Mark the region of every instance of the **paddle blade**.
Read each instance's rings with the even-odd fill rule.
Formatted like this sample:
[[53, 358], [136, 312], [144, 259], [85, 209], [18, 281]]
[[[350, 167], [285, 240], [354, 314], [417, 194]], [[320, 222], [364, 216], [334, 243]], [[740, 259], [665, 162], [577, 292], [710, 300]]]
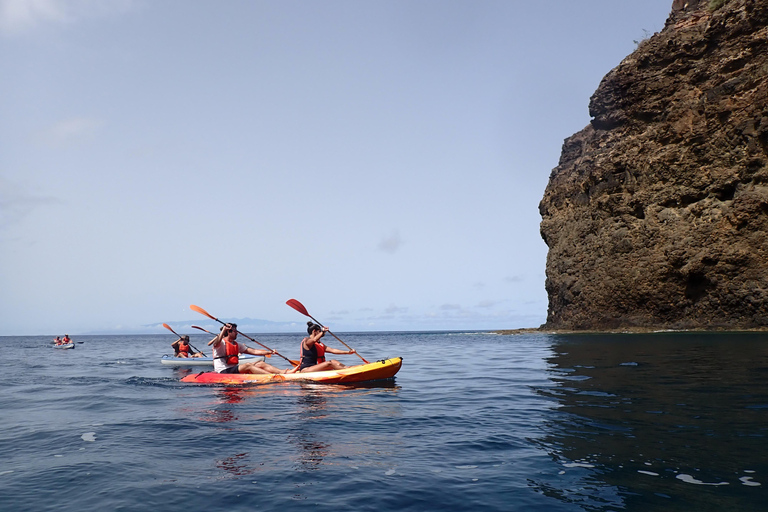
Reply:
[[190, 305], [190, 309], [210, 318], [211, 319], [219, 321], [217, 319], [211, 315], [206, 311], [198, 306], [194, 305]]
[[179, 336], [168, 324], [164, 323], [162, 323], [163, 327], [164, 327], [170, 331], [174, 334], [178, 336]]
[[214, 334], [201, 327], [194, 325], [191, 326], [191, 327], [205, 332], [210, 334]]
[[302, 314], [306, 316], [310, 316], [308, 312], [304, 306], [298, 300], [294, 299], [290, 299], [285, 303]]

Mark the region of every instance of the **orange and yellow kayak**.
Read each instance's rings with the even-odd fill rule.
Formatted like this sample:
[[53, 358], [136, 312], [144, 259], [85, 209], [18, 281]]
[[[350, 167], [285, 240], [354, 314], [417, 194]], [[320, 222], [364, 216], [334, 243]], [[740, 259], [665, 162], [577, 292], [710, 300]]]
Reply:
[[245, 384], [263, 384], [283, 382], [312, 382], [328, 384], [345, 384], [393, 378], [402, 366], [402, 358], [398, 357], [350, 367], [344, 369], [315, 372], [286, 374], [228, 374], [212, 372], [205, 372], [188, 375], [180, 380], [186, 383], [240, 385]]

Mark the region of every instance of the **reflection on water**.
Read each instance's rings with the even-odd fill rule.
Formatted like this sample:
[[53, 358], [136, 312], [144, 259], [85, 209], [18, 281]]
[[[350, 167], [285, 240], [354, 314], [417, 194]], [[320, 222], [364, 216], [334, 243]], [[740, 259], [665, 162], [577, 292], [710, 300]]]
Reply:
[[768, 486], [768, 345], [763, 334], [664, 334], [646, 335], [554, 336], [553, 355], [549, 361], [552, 385], [536, 392], [554, 400], [558, 406], [544, 426], [545, 436], [536, 440], [561, 467], [556, 476], [531, 483], [542, 492], [561, 500], [599, 509], [617, 507], [641, 510], [656, 507], [667, 510], [758, 510]]
[[[327, 457], [339, 456], [325, 426], [330, 422], [336, 424], [348, 422], [351, 417], [359, 418], [361, 414], [370, 413], [379, 417], [390, 413], [386, 408], [381, 410], [362, 407], [361, 401], [367, 402], [366, 394], [397, 391], [399, 387], [391, 380], [350, 385], [328, 385], [309, 383], [293, 383], [274, 385], [213, 387], [212, 402], [199, 411], [198, 418], [204, 422], [221, 423], [225, 432], [236, 432], [237, 441], [232, 444], [234, 453], [214, 460], [216, 467], [226, 472], [228, 476], [240, 477], [267, 470], [287, 455], [276, 451], [274, 446], [265, 453], [262, 446], [265, 442], [263, 424], [257, 422], [276, 420], [283, 426], [286, 414], [291, 420], [284, 439], [277, 435], [295, 449], [294, 454], [288, 457], [295, 465], [297, 472], [317, 470]], [[287, 401], [279, 400], [287, 410], [276, 411], [264, 407], [263, 403], [276, 397], [292, 399]], [[246, 449], [252, 444], [256, 451]]]
[[200, 418], [204, 421], [219, 423], [225, 423], [238, 420], [239, 419], [231, 405], [239, 403], [243, 400], [244, 389], [236, 387], [217, 388], [215, 392], [216, 400], [210, 409], [202, 410], [203, 416]]
[[298, 448], [298, 455], [297, 462], [300, 470], [311, 470], [316, 469], [321, 465], [323, 460], [330, 452], [331, 446], [329, 441], [323, 439], [324, 435], [322, 429], [312, 420], [320, 420], [326, 417], [326, 410], [328, 406], [325, 393], [331, 394], [333, 390], [328, 388], [333, 386], [324, 386], [320, 388], [308, 386], [302, 386], [302, 392], [297, 398], [298, 411], [296, 428], [287, 440]]
[[216, 461], [216, 467], [225, 471], [230, 475], [238, 477], [245, 476], [254, 473], [256, 470], [252, 468], [248, 459], [248, 453], [239, 453]]
[[324, 426], [327, 422], [345, 421], [345, 409], [354, 409], [354, 415], [360, 415], [362, 411], [358, 402], [365, 394], [398, 389], [393, 380], [359, 383], [346, 386], [304, 383], [300, 385], [296, 398], [296, 420], [294, 428], [288, 438], [289, 442], [298, 448], [295, 461], [297, 471], [310, 471], [319, 469], [326, 457], [339, 457], [338, 444], [334, 445]]

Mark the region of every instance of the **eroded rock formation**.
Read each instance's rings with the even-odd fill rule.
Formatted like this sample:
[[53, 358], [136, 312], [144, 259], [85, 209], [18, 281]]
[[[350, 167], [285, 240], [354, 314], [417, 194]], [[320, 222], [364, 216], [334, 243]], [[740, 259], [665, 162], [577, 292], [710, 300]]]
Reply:
[[605, 77], [590, 101], [591, 124], [564, 142], [559, 165], [553, 170], [540, 207], [542, 236], [548, 246], [546, 289], [550, 300], [546, 328], [581, 329], [611, 329], [629, 327], [670, 328], [768, 328], [768, 0], [675, 0], [664, 29], [644, 42]]

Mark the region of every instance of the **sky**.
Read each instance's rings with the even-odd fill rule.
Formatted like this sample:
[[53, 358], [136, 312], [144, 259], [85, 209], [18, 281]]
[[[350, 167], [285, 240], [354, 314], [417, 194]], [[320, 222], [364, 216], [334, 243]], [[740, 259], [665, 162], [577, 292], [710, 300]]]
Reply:
[[300, 300], [314, 318], [337, 331], [474, 330], [538, 327], [546, 320], [545, 268], [547, 248], [540, 236], [538, 207], [552, 169], [557, 165], [563, 140], [589, 124], [588, 102], [603, 77], [636, 48], [636, 42], [663, 28], [672, 0], [461, 0], [247, 0], [0, 0], [0, 335], [162, 332], [161, 322], [200, 325], [206, 319], [188, 308], [194, 303], [220, 319], [245, 318], [268, 320], [276, 328], [300, 331], [308, 319], [284, 304], [290, 297]]

